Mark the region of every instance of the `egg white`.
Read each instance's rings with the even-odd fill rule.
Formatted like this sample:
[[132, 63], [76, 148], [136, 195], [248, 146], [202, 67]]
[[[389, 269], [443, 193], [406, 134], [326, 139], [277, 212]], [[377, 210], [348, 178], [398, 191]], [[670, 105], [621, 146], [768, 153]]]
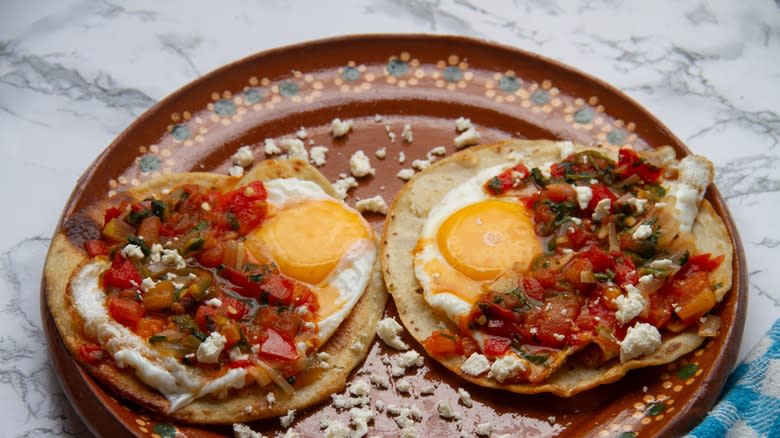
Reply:
[[[436, 243], [437, 233], [443, 222], [459, 210], [469, 205], [492, 198], [482, 189], [485, 181], [511, 167], [515, 163], [507, 163], [484, 169], [448, 192], [431, 210], [420, 232], [421, 247], [415, 255], [414, 265], [416, 278], [423, 288], [423, 295], [426, 302], [435, 309], [447, 315], [450, 320], [457, 324], [461, 316], [467, 315], [471, 311], [472, 304], [454, 294], [446, 292], [433, 292], [434, 273], [428, 272], [424, 267], [427, 262], [437, 260], [443, 264], [448, 264]], [[507, 197], [506, 202], [518, 202]]]

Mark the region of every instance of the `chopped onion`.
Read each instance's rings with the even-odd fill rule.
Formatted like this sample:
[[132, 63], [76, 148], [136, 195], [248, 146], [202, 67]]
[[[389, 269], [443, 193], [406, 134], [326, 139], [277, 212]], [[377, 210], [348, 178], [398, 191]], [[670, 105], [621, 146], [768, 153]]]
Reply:
[[580, 274], [580, 281], [581, 283], [590, 284], [596, 283], [596, 278], [593, 272], [591, 271], [581, 271]]
[[295, 389], [290, 385], [281, 373], [277, 370], [273, 368], [266, 362], [258, 358], [256, 360], [256, 364], [269, 374], [270, 377], [277, 386], [279, 386], [286, 395], [292, 395], [295, 393]]
[[246, 370], [258, 384], [261, 387], [268, 385], [272, 380], [270, 375], [265, 369], [257, 365], [246, 368]]
[[610, 252], [619, 251], [620, 249], [619, 243], [616, 230], [615, 224], [611, 221], [608, 225], [609, 247]]
[[246, 260], [246, 250], [245, 246], [243, 242], [237, 242], [236, 249], [236, 257], [235, 261], [234, 270], [241, 271]]

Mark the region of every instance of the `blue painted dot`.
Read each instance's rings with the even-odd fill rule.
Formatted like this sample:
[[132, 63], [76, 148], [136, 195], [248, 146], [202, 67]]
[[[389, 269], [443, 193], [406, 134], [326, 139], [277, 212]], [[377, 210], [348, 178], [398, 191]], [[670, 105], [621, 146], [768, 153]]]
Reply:
[[262, 101], [265, 97], [265, 93], [262, 89], [258, 88], [250, 88], [245, 92], [244, 97], [245, 101], [250, 104], [254, 104]]
[[463, 78], [463, 73], [460, 68], [453, 66], [448, 66], [444, 71], [443, 76], [446, 81], [451, 82], [457, 82]]
[[389, 61], [386, 68], [389, 74], [396, 77], [404, 76], [408, 70], [408, 64], [400, 59], [394, 59]]
[[607, 141], [614, 145], [622, 145], [624, 142], [626, 136], [626, 132], [621, 129], [615, 129], [607, 134]]
[[346, 66], [348, 67], [345, 67], [342, 73], [342, 79], [346, 81], [355, 81], [359, 79], [360, 79], [361, 74], [357, 68], [350, 66]]
[[592, 121], [594, 117], [594, 113], [592, 109], [588, 107], [586, 107], [578, 110], [574, 113], [573, 117], [575, 121], [579, 124], [586, 124]]
[[542, 89], [538, 89], [532, 93], [531, 98], [532, 102], [537, 105], [545, 105], [550, 101], [550, 97], [549, 93]]
[[155, 171], [160, 168], [161, 164], [160, 160], [156, 156], [149, 154], [142, 156], [139, 162], [139, 167], [142, 173], [146, 173]]
[[498, 85], [501, 90], [508, 93], [512, 93], [516, 91], [520, 88], [520, 81], [517, 77], [511, 76], [503, 76], [499, 81]]
[[214, 103], [216, 115], [225, 116], [231, 116], [236, 112], [236, 108], [233, 102], [229, 100], [225, 99], [219, 99]]
[[279, 85], [279, 89], [280, 93], [284, 96], [291, 97], [296, 95], [299, 91], [299, 85], [292, 81], [284, 81]]
[[176, 124], [172, 129], [171, 133], [174, 138], [179, 141], [184, 141], [190, 138], [191, 133], [189, 129], [186, 125], [180, 124]]

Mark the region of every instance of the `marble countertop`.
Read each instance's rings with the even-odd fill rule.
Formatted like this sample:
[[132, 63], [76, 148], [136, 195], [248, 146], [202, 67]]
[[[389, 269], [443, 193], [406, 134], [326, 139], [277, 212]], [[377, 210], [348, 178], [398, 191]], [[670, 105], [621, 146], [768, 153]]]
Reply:
[[90, 436], [89, 432], [69, 405], [49, 360], [39, 314], [39, 286], [43, 261], [60, 212], [77, 179], [99, 153], [138, 116], [179, 87], [224, 64], [265, 49], [328, 36], [373, 32], [459, 34], [488, 39], [543, 54], [606, 80], [645, 106], [696, 152], [710, 157], [717, 167], [716, 182], [737, 223], [748, 259], [750, 296], [740, 359], [780, 315], [780, 271], [772, 268], [780, 253], [780, 231], [774, 218], [780, 214], [780, 86], [780, 1], [701, 0], [638, 2], [605, 0], [573, 1], [513, 1], [481, 2], [466, 0], [386, 0], [323, 2], [245, 1], [227, 3], [172, 1], [113, 2], [104, 0], [20, 1], [4, 0], [0, 7], [0, 104], [1, 196], [7, 206], [0, 218], [0, 291], [4, 303], [0, 310], [0, 406], [5, 418], [2, 436]]

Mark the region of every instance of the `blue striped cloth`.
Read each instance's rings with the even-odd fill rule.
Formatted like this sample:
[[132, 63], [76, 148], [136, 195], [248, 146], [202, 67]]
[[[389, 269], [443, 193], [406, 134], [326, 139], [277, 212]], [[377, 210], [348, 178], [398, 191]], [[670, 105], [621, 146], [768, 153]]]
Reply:
[[689, 433], [688, 438], [753, 437], [780, 437], [780, 319], [778, 319], [769, 332], [729, 377], [719, 401], [700, 424]]

